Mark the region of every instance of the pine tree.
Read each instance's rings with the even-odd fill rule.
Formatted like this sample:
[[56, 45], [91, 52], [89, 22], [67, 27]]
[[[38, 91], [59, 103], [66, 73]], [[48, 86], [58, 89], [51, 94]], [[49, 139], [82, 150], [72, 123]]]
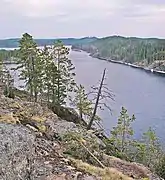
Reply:
[[57, 67], [53, 59], [49, 59], [52, 61], [49, 62], [48, 60], [46, 68], [48, 68], [46, 74], [46, 78], [48, 81], [46, 82], [47, 86], [48, 90], [47, 88], [48, 96], [48, 101], [51, 102], [52, 105], [60, 105], [57, 102], [57, 77], [58, 79]]
[[157, 163], [158, 163], [162, 154], [162, 152], [160, 144], [156, 135], [155, 131], [150, 127], [147, 132], [143, 133], [142, 139], [141, 142], [145, 145], [144, 152], [144, 158], [142, 163], [151, 168], [155, 168], [153, 166]]
[[[34, 94], [34, 90], [35, 92], [37, 88], [32, 85], [34, 85], [36, 80], [37, 74], [35, 74], [36, 67], [35, 66], [35, 62], [37, 54], [37, 45], [34, 41], [31, 35], [24, 33], [20, 41], [19, 57], [17, 61], [18, 61], [19, 67], [18, 65], [17, 69], [21, 69], [20, 79], [24, 80], [25, 82], [25, 86], [30, 93], [31, 97], [31, 99]], [[36, 92], [35, 93], [36, 96]]]
[[2, 77], [3, 66], [3, 62], [1, 58], [0, 60], [0, 80], [4, 79]]
[[66, 103], [66, 99], [70, 91], [73, 91], [75, 84], [73, 77], [76, 73], [73, 73], [74, 67], [70, 59], [68, 59], [69, 49], [67, 48], [60, 42], [55, 43], [53, 47], [46, 47], [42, 50], [37, 48], [37, 45], [29, 34], [25, 33], [20, 41], [19, 57], [18, 60], [19, 65], [16, 69], [21, 69], [20, 79], [25, 80], [25, 87], [30, 93], [32, 99], [33, 96], [36, 103], [38, 99], [38, 95], [46, 95], [48, 105], [50, 103], [54, 105], [63, 105]]
[[53, 98], [51, 97], [52, 95], [52, 90], [53, 88], [52, 83], [52, 79], [54, 76], [54, 72], [55, 74], [57, 70], [56, 69], [55, 65], [53, 61], [53, 58], [50, 53], [50, 48], [46, 46], [44, 46], [44, 47], [41, 51], [41, 56], [43, 60], [42, 64], [43, 70], [43, 74], [42, 78], [43, 84], [42, 82], [43, 88], [41, 88], [42, 99], [43, 99], [47, 98], [46, 99], [47, 104], [49, 104]]
[[54, 75], [53, 84], [55, 83], [56, 84], [56, 88], [53, 89], [53, 104], [59, 105], [63, 105], [66, 104], [66, 99], [68, 96], [68, 92], [69, 92], [73, 91], [75, 84], [73, 77], [75, 76], [75, 72], [74, 74], [73, 71], [75, 68], [72, 63], [70, 59], [68, 59], [69, 49], [64, 46], [61, 41], [59, 41], [55, 43], [51, 50], [51, 54], [53, 58], [57, 71]]
[[133, 114], [132, 117], [129, 117], [129, 116], [126, 109], [123, 107], [122, 106], [122, 110], [121, 110], [117, 125], [115, 128], [114, 126], [112, 132], [111, 130], [111, 135], [110, 140], [111, 138], [111, 142], [113, 142], [116, 147], [121, 151], [119, 152], [126, 153], [127, 153], [128, 148], [131, 143], [131, 137], [132, 137], [134, 133], [132, 127], [131, 128], [131, 123], [135, 120], [135, 116]]
[[78, 84], [75, 89], [75, 93], [74, 97], [72, 97], [70, 98], [71, 106], [75, 107], [78, 110], [80, 118], [83, 119], [86, 117], [89, 118], [91, 116], [93, 109], [92, 105], [92, 101], [90, 99], [89, 101], [88, 95], [85, 91], [85, 89], [80, 83], [79, 87]]
[[43, 93], [44, 87], [44, 74], [45, 76], [44, 67], [45, 69], [44, 64], [44, 62], [45, 60], [43, 56], [42, 50], [38, 49], [37, 49], [36, 53], [36, 57], [35, 59], [33, 73], [34, 73], [33, 80], [34, 94], [35, 101], [36, 103], [38, 99], [38, 95]]
[[43, 78], [44, 74], [43, 70], [44, 66], [43, 65], [44, 59], [43, 59], [41, 50], [37, 49], [37, 45], [33, 39], [34, 38], [30, 35], [26, 33], [24, 33], [20, 41], [20, 48], [18, 52], [19, 56], [17, 60], [17, 61], [19, 65], [16, 69], [20, 69], [21, 71], [20, 75], [20, 79], [25, 81], [25, 86], [26, 90], [30, 92], [31, 99], [34, 98], [34, 100], [36, 103], [38, 99], [38, 95], [42, 92], [43, 87]]

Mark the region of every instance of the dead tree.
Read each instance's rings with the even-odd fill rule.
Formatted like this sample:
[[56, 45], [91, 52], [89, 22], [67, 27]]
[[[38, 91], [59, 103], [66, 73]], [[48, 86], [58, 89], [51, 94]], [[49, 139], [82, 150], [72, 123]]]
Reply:
[[103, 110], [105, 109], [103, 107], [107, 108], [110, 112], [112, 112], [111, 108], [104, 102], [102, 101], [108, 98], [109, 99], [114, 100], [114, 96], [111, 90], [109, 90], [107, 86], [105, 85], [107, 84], [104, 84], [106, 72], [106, 69], [104, 69], [101, 81], [99, 87], [92, 87], [93, 91], [88, 94], [88, 95], [90, 94], [94, 94], [93, 102], [94, 101], [95, 101], [94, 105], [94, 109], [87, 128], [88, 130], [91, 129], [92, 126], [95, 119], [97, 113], [97, 109], [99, 108]]

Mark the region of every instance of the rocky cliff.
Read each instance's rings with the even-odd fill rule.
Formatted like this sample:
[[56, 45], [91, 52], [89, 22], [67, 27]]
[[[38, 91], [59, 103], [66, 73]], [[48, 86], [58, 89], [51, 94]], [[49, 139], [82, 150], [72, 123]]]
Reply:
[[[104, 146], [104, 143], [91, 131], [86, 131], [85, 125], [77, 122], [75, 119], [71, 123], [71, 118], [67, 121], [59, 117], [46, 106], [43, 106], [37, 103], [27, 101], [26, 98], [22, 99], [16, 95], [14, 99], [3, 96], [3, 84], [0, 84], [0, 180], [73, 180], [79, 179], [80, 180], [95, 180], [99, 179], [112, 180], [117, 180], [121, 179], [125, 180], [134, 179], [143, 179], [145, 178], [153, 180], [159, 180], [159, 178], [151, 173], [149, 169], [135, 163], [131, 163], [117, 158], [108, 156], [105, 154], [98, 154]], [[76, 134], [75, 139], [70, 138], [69, 134]], [[95, 145], [92, 150], [89, 147]], [[96, 150], [98, 150], [96, 154]]]

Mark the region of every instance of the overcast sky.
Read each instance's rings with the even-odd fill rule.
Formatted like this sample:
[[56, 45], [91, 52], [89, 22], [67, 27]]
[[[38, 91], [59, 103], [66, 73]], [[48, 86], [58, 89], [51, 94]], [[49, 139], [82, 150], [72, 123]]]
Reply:
[[100, 37], [114, 35], [134, 36], [147, 37], [165, 37], [165, 0], [0, 0], [0, 38], [20, 37], [22, 33], [28, 32], [36, 38], [45, 38], [68, 37], [99, 36]]

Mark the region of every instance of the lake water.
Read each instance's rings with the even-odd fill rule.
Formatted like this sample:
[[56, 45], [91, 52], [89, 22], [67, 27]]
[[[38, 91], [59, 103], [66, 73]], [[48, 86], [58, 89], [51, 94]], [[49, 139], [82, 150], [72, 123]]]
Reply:
[[90, 57], [87, 53], [81, 52], [71, 51], [70, 57], [76, 67], [76, 79], [78, 83], [82, 83], [88, 91], [91, 85], [98, 84], [98, 80], [101, 79], [102, 73], [105, 67], [107, 69], [106, 76], [107, 77], [106, 82], [108, 87], [112, 90], [115, 95], [115, 102], [111, 102], [110, 104], [113, 111], [111, 116], [108, 110], [102, 111], [101, 115], [103, 119], [103, 125], [107, 132], [114, 126], [116, 125], [117, 119], [120, 113], [121, 107], [124, 106], [128, 111], [129, 115], [135, 114], [136, 120], [133, 124], [134, 129], [136, 138], [140, 138], [141, 134], [145, 131], [150, 127], [156, 130], [157, 135], [161, 140], [164, 145], [165, 141], [165, 81], [165, 77], [158, 76], [138, 69], [131, 68], [131, 67], [99, 60], [100, 59]]
[[[121, 107], [124, 106], [128, 111], [129, 115], [135, 114], [136, 120], [133, 124], [133, 127], [135, 131], [135, 137], [138, 138], [141, 136], [142, 132], [146, 131], [150, 127], [154, 128], [158, 136], [161, 140], [164, 145], [165, 143], [165, 95], [165, 77], [158, 76], [138, 69], [131, 68], [131, 67], [99, 60], [100, 59], [90, 57], [87, 53], [81, 52], [71, 51], [69, 56], [72, 60], [76, 68], [76, 79], [77, 83], [83, 84], [88, 91], [92, 85], [97, 85], [99, 80], [101, 79], [102, 73], [105, 67], [107, 69], [106, 74], [107, 79], [106, 80], [107, 86], [112, 90], [115, 95], [115, 101], [110, 103], [110, 105], [113, 111], [111, 116], [108, 110], [101, 111], [101, 116], [103, 120], [103, 124], [106, 131], [108, 133], [112, 127], [116, 125], [117, 119], [120, 113]], [[18, 79], [16, 79], [16, 84], [18, 84]], [[15, 77], [17, 78], [17, 73]]]

